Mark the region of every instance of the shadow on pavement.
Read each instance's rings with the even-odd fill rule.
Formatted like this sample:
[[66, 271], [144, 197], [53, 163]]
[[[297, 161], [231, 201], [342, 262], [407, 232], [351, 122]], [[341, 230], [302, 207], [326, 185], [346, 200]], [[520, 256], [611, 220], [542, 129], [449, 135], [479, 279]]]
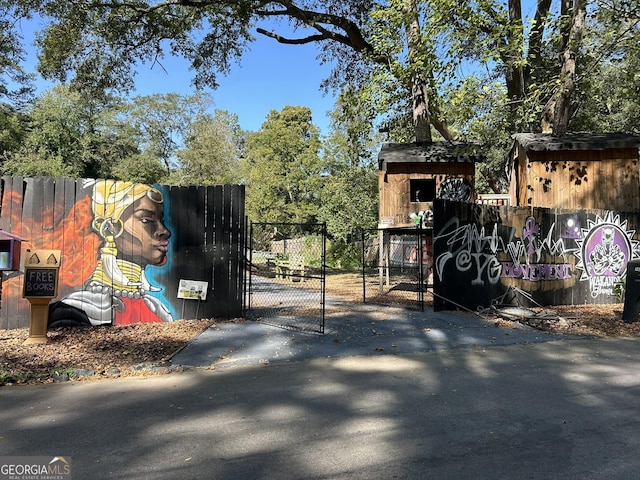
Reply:
[[438, 350], [532, 343], [579, 337], [546, 333], [515, 323], [513, 328], [497, 326], [494, 321], [469, 313], [448, 311], [434, 312], [430, 306], [423, 312], [394, 307], [384, 307], [335, 300], [328, 304], [325, 322], [325, 334], [311, 333], [279, 327], [273, 323], [248, 321], [236, 323], [218, 323], [208, 329], [173, 357], [172, 364], [195, 367], [224, 367], [360, 355], [407, 354]]

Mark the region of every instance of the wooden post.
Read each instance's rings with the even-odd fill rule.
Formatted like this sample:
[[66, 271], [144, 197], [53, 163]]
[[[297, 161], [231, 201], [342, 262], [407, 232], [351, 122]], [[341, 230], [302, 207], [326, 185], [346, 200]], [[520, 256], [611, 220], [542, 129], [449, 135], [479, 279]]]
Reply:
[[24, 345], [37, 344], [46, 344], [48, 340], [47, 335], [48, 315], [48, 311], [50, 300], [49, 298], [28, 298], [31, 305], [30, 314], [29, 337], [25, 340]]
[[380, 229], [378, 231], [378, 244], [379, 258], [378, 262], [379, 274], [379, 294], [383, 294], [383, 280], [384, 270], [383, 266], [384, 258], [384, 231]]

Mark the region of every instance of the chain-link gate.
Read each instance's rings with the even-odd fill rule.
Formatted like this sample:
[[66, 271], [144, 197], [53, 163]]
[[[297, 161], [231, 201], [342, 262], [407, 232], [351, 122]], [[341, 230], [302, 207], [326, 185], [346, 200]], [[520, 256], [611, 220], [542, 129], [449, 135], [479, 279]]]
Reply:
[[251, 222], [247, 244], [248, 273], [245, 291], [245, 318], [287, 328], [324, 333], [325, 321], [326, 224], [255, 223]]
[[415, 229], [382, 229], [362, 232], [362, 245], [363, 259], [362, 264], [363, 302], [385, 305], [398, 305], [408, 307], [416, 307], [424, 311], [425, 295], [432, 284], [431, 274], [432, 254], [432, 237], [431, 230], [419, 228]]

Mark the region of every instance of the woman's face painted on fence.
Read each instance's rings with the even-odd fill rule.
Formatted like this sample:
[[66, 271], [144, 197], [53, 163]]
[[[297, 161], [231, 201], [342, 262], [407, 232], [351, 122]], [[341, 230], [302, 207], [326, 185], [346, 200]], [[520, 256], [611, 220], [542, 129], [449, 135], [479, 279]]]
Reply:
[[119, 258], [137, 263], [143, 267], [150, 264], [157, 265], [164, 263], [168, 250], [169, 238], [171, 234], [163, 223], [164, 206], [161, 201], [155, 200], [152, 196], [148, 195], [138, 200], [125, 210], [122, 216], [123, 226], [123, 232], [116, 240]]

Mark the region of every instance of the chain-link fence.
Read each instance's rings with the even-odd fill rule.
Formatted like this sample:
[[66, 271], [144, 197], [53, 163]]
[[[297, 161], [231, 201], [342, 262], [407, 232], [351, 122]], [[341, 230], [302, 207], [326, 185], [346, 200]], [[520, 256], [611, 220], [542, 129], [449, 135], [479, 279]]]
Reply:
[[431, 302], [431, 296], [427, 293], [430, 285], [432, 285], [431, 268], [432, 263], [431, 236], [430, 230], [422, 229], [412, 230], [402, 229], [382, 229], [373, 231], [363, 232], [362, 239], [363, 263], [362, 273], [363, 287], [363, 302], [387, 305], [397, 305], [424, 309], [425, 303]]
[[324, 224], [252, 223], [249, 230], [248, 251], [248, 258], [250, 273], [247, 277], [248, 284], [245, 290], [245, 317], [251, 320], [274, 324], [283, 327], [324, 333], [326, 228]]
[[431, 229], [381, 229], [362, 231], [359, 239], [347, 244], [328, 241], [326, 287], [329, 309], [335, 302], [335, 298], [358, 302], [423, 309], [426, 304], [432, 304], [432, 295], [429, 290], [432, 283], [431, 270], [432, 259], [431, 240]]

